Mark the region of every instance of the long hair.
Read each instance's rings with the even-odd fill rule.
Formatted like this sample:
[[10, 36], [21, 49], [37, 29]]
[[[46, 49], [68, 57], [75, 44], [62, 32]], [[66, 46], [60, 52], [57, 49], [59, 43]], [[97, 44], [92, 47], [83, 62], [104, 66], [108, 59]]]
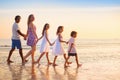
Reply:
[[50, 24], [46, 23], [43, 28], [42, 35], [44, 35], [44, 31], [46, 30], [46, 26]]
[[57, 30], [56, 34], [57, 36], [60, 31], [61, 28], [62, 30], [63, 26], [59, 26], [57, 29]]
[[28, 18], [28, 19], [27, 23], [28, 27], [31, 21], [30, 19], [33, 15], [34, 14], [30, 14]]

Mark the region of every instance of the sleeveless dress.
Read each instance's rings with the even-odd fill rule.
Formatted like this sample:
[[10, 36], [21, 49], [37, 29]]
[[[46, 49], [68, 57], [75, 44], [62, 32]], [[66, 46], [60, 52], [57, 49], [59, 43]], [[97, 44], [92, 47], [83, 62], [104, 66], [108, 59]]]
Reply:
[[[57, 38], [53, 47], [52, 53], [54, 54], [52, 55], [58, 56], [59, 55], [63, 55], [65, 52], [63, 48], [62, 44], [59, 40], [59, 35], [58, 38]], [[63, 39], [61, 35], [60, 37], [61, 41]]]
[[[32, 33], [32, 28], [30, 27], [28, 27], [28, 35], [27, 44], [28, 46], [32, 46], [36, 44], [37, 39], [33, 32]], [[37, 27], [33, 26], [34, 31], [36, 32], [36, 28]]]
[[41, 44], [40, 49], [40, 53], [47, 52], [49, 52], [49, 44], [46, 38], [46, 31], [44, 31], [44, 33]]

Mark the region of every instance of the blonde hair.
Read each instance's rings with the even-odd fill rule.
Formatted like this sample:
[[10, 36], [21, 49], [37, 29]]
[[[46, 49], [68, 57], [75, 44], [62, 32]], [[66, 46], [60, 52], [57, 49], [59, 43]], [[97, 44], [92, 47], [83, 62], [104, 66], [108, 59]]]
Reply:
[[30, 14], [28, 18], [28, 19], [27, 23], [28, 27], [31, 21], [30, 19], [33, 15], [34, 14]]

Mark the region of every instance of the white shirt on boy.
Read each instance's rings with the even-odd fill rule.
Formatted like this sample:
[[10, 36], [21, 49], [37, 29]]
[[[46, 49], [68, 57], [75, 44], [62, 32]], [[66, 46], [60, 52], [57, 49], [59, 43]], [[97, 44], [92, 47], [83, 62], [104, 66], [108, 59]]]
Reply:
[[[68, 51], [71, 51], [69, 53], [77, 53], [77, 51], [76, 51], [76, 47], [75, 47], [75, 38], [72, 37], [69, 39], [68, 44], [69, 44]], [[70, 47], [72, 47], [71, 50], [70, 50]], [[73, 44], [73, 45], [72, 44]], [[72, 46], [71, 46], [72, 45]]]
[[12, 31], [12, 39], [15, 40], [19, 40], [20, 38], [20, 36], [18, 32], [17, 31], [17, 30], [21, 30], [20, 29], [17, 23], [16, 22], [13, 24]]

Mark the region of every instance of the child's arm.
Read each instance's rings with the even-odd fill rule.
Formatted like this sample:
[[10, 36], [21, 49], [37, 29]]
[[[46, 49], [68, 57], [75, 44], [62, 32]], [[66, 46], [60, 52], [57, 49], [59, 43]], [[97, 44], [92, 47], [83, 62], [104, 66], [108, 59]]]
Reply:
[[45, 36], [49, 44], [52, 45], [49, 40], [48, 37], [47, 30], [45, 33]]
[[36, 44], [41, 38], [42, 40], [43, 35], [41, 37], [37, 39]]
[[62, 41], [60, 37], [61, 35], [59, 33], [58, 38], [59, 36], [59, 41], [67, 44], [67, 42], [63, 40]]
[[55, 43], [55, 40], [51, 45], [52, 47]]
[[38, 40], [42, 39], [43, 35], [39, 38], [38, 39]]

